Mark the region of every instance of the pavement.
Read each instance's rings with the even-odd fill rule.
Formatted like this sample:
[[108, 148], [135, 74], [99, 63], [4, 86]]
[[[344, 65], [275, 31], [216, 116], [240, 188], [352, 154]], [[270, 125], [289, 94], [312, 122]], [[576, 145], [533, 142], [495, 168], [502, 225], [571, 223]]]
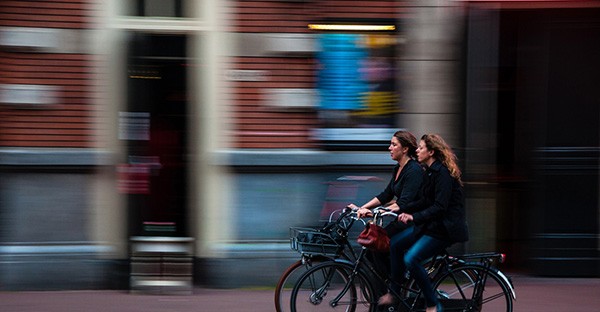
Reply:
[[[0, 311], [5, 312], [84, 312], [155, 312], [192, 312], [204, 311], [209, 312], [274, 311], [272, 289], [218, 289], [196, 288], [191, 294], [183, 295], [165, 295], [132, 293], [125, 291], [102, 290], [96, 291], [72, 291], [0, 292]], [[572, 311], [585, 312], [600, 312], [600, 278], [544, 278], [521, 275], [512, 276], [517, 295], [513, 311], [520, 312], [547, 312], [551, 311], [564, 312]]]

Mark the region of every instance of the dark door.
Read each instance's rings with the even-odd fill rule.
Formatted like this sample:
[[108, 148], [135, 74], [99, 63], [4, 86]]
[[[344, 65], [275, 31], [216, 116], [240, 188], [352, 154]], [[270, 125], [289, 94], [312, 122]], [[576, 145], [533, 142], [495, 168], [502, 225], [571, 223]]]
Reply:
[[156, 35], [135, 33], [130, 36], [128, 51], [127, 78], [127, 111], [120, 113], [120, 138], [126, 142], [127, 150], [127, 157], [121, 167], [126, 173], [120, 182], [122, 191], [128, 194], [129, 223], [130, 235], [187, 236], [186, 221], [186, 199], [187, 185], [186, 181], [187, 163], [186, 159], [187, 109], [187, 82], [186, 37], [177, 35]]
[[[599, 214], [598, 200], [600, 123], [600, 57], [600, 9], [586, 9], [544, 10], [502, 11], [500, 22], [498, 125], [498, 161], [499, 175], [510, 179], [502, 180], [505, 190], [520, 190], [522, 194], [507, 207], [502, 229], [507, 233], [515, 230], [516, 223], [528, 229], [530, 241], [521, 237], [521, 242], [531, 241], [526, 249], [530, 256], [532, 270], [539, 274], [575, 276], [600, 275], [600, 256], [598, 252]], [[510, 177], [520, 177], [511, 184]]]

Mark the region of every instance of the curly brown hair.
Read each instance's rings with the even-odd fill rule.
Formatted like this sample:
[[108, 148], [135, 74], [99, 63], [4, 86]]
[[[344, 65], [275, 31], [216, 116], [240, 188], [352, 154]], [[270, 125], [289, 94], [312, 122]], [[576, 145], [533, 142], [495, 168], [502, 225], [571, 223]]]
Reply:
[[463, 183], [461, 179], [462, 174], [460, 169], [457, 164], [457, 158], [451, 147], [450, 147], [440, 135], [436, 134], [424, 134], [421, 138], [425, 143], [428, 150], [434, 151], [434, 157], [440, 161], [441, 161], [443, 165], [447, 167], [450, 172], [451, 176], [455, 178], [462, 185]]

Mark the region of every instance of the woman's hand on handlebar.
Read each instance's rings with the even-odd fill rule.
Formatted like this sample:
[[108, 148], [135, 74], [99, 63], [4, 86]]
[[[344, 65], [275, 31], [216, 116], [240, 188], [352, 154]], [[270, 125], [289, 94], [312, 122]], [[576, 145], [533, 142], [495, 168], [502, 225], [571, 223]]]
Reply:
[[355, 211], [358, 218], [369, 217], [373, 215], [370, 209], [358, 207], [357, 205], [350, 203], [352, 204], [347, 205], [346, 207]]
[[371, 210], [366, 208], [359, 208], [357, 211], [357, 216], [358, 218], [369, 217], [373, 216], [373, 214]]
[[395, 202], [389, 205], [385, 206], [388, 210], [389, 211], [393, 212], [397, 214], [400, 212], [400, 207]]
[[402, 214], [398, 215], [398, 221], [406, 224], [413, 221], [413, 216], [410, 214], [404, 213], [400, 213]]

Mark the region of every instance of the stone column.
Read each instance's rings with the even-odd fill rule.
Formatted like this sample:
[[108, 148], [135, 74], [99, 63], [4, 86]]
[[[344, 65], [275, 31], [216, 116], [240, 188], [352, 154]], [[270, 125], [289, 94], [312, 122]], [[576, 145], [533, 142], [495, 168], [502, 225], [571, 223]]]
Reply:
[[[400, 106], [403, 111], [399, 116], [399, 126], [407, 129], [415, 134], [418, 138], [425, 133], [440, 133], [453, 148], [457, 154], [465, 182], [467, 219], [470, 230], [470, 241], [466, 244], [455, 245], [455, 252], [491, 250], [495, 249], [496, 233], [497, 196], [495, 187], [486, 180], [495, 173], [495, 143], [496, 123], [494, 90], [468, 90], [474, 86], [479, 87], [482, 81], [490, 78], [478, 69], [483, 61], [485, 69], [495, 69], [496, 32], [492, 31], [497, 24], [497, 19], [484, 19], [495, 15], [484, 16], [483, 23], [476, 26], [486, 27], [484, 34], [492, 34], [491, 38], [485, 38], [473, 37], [471, 33], [466, 37], [467, 18], [465, 4], [459, 1], [441, 0], [417, 0], [408, 2], [409, 18], [403, 19], [402, 32], [405, 40], [400, 60]], [[464, 59], [462, 53], [470, 53]], [[474, 53], [471, 45], [478, 49]], [[475, 66], [466, 62], [476, 62]], [[476, 22], [470, 21], [470, 26]]]
[[463, 35], [463, 5], [454, 1], [440, 0], [415, 0], [407, 2], [409, 12], [408, 18], [402, 19], [401, 30], [405, 40], [400, 55], [399, 69], [400, 97], [400, 107], [402, 112], [399, 116], [399, 126], [413, 132], [417, 138], [426, 133], [439, 133], [453, 146], [462, 146], [461, 87], [461, 74], [459, 60]]

